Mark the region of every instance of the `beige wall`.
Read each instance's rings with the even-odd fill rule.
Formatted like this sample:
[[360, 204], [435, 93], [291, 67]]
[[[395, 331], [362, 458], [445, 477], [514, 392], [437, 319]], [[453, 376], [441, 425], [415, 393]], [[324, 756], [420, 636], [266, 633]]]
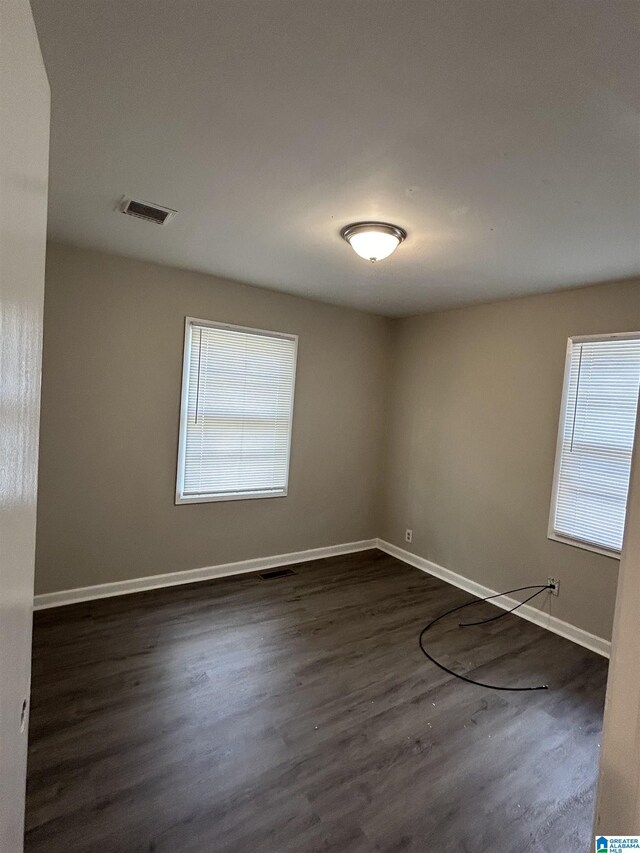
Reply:
[[43, 290], [44, 281], [49, 131], [49, 89], [28, 0], [2, 0], [0, 7], [0, 852], [19, 853], [23, 848], [28, 718], [21, 727], [23, 702], [28, 699], [30, 687], [32, 614], [35, 542]]
[[546, 539], [567, 336], [640, 329], [640, 283], [625, 282], [477, 306], [405, 319], [394, 323], [394, 362], [392, 368], [388, 449], [386, 460], [382, 537], [404, 548], [404, 528], [413, 528], [412, 552], [496, 590], [546, 581], [548, 574], [561, 579], [561, 594], [557, 599], [546, 596], [545, 606], [556, 616], [601, 637], [610, 638], [619, 562], [590, 552]]
[[[553, 615], [604, 638], [610, 638], [618, 568], [618, 561], [546, 539], [567, 336], [640, 329], [640, 283], [618, 283], [455, 310], [394, 321], [175, 269], [53, 244], [48, 248], [36, 591], [42, 593], [300, 550], [379, 536], [404, 548], [404, 528], [413, 528], [415, 553], [496, 590], [560, 577], [561, 596], [543, 600]], [[300, 335], [289, 496], [285, 498], [175, 506], [174, 497], [184, 315], [294, 333]]]
[[[375, 316], [166, 267], [54, 244], [49, 246], [47, 262], [36, 593], [48, 592], [359, 540], [378, 534], [379, 464], [383, 434], [382, 411], [387, 369], [389, 321]], [[299, 348], [288, 497], [174, 506], [184, 321], [185, 315], [298, 334]]]

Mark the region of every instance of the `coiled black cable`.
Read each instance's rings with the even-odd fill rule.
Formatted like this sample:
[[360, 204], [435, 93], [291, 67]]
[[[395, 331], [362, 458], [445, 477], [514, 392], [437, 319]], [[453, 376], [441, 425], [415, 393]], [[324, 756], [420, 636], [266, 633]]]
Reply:
[[482, 599], [475, 600], [451, 609], [437, 617], [426, 625], [422, 630], [419, 636], [420, 649], [429, 660], [441, 669], [451, 675], [468, 683], [486, 688], [495, 690], [519, 692], [543, 690], [548, 689], [548, 685], [543, 685], [524, 687], [513, 687], [488, 684], [457, 673], [447, 667], [434, 658], [424, 647], [423, 638], [429, 629], [438, 622], [453, 613], [468, 607], [506, 595], [535, 588], [537, 591], [514, 607], [488, 619], [470, 623], [459, 623], [459, 627], [471, 627], [495, 621], [513, 612], [546, 590], [554, 587], [549, 584], [544, 585], [532, 585], [514, 589], [488, 596]]

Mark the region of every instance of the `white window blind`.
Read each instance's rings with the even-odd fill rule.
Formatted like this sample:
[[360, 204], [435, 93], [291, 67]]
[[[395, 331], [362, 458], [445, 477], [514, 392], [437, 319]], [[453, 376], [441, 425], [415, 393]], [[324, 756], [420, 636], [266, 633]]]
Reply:
[[550, 534], [610, 552], [620, 552], [622, 546], [640, 380], [640, 337], [618, 337], [595, 339], [573, 339], [569, 341], [551, 515]]
[[280, 334], [218, 324], [188, 318], [186, 328], [176, 503], [286, 495], [287, 489], [297, 347], [297, 336]]

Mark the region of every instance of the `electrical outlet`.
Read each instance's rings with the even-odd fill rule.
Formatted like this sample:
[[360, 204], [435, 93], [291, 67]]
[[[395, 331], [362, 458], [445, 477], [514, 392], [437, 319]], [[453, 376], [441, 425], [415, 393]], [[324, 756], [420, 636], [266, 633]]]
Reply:
[[406, 529], [405, 534], [405, 541], [408, 543], [412, 543], [413, 533], [412, 529]]
[[548, 576], [548, 584], [554, 588], [548, 590], [549, 594], [556, 596], [559, 596], [559, 587], [560, 583], [559, 579]]

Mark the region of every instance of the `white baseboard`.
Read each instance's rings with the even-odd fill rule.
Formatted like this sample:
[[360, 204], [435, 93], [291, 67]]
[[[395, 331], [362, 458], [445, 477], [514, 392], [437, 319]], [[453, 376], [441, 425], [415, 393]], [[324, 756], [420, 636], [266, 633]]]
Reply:
[[[605, 657], [610, 657], [611, 642], [574, 626], [531, 605], [524, 605], [513, 614], [574, 642]], [[430, 561], [383, 540], [378, 539], [376, 545], [378, 549], [412, 566], [441, 579], [480, 598], [495, 595], [496, 591], [482, 585]], [[518, 604], [517, 600], [504, 596], [493, 599], [492, 603], [503, 609], [507, 610]]]
[[[348, 543], [194, 569], [36, 595], [34, 599], [34, 609], [38, 610], [109, 597], [258, 571], [376, 548], [412, 566], [441, 579], [480, 598], [495, 595], [495, 591], [441, 566], [381, 539], [372, 539]], [[531, 605], [525, 605], [515, 611], [516, 615], [568, 639], [605, 657], [609, 657], [611, 642], [574, 626]], [[500, 596], [492, 602], [504, 610], [514, 607], [519, 602], [506, 596]]]
[[39, 610], [108, 597], [116, 596], [176, 585], [187, 584], [210, 579], [266, 570], [277, 567], [372, 549], [376, 547], [377, 540], [371, 539], [283, 554], [158, 575], [36, 595], [34, 599], [34, 609]]

